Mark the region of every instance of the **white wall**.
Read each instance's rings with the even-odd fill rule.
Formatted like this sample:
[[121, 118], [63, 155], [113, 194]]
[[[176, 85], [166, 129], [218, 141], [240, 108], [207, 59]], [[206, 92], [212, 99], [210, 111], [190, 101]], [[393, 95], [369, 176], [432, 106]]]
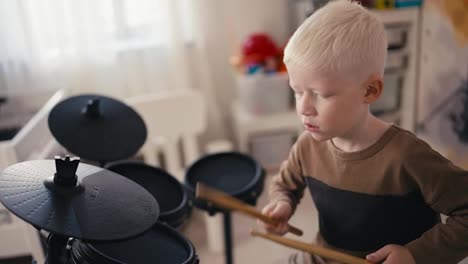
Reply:
[[231, 52], [235, 52], [240, 46], [242, 41], [250, 34], [254, 32], [264, 32], [269, 34], [278, 45], [283, 46], [289, 37], [288, 12], [288, 0], [241, 0], [231, 1], [225, 0], [224, 9], [226, 13], [226, 24], [228, 33], [232, 35], [229, 36], [230, 44], [232, 48]]

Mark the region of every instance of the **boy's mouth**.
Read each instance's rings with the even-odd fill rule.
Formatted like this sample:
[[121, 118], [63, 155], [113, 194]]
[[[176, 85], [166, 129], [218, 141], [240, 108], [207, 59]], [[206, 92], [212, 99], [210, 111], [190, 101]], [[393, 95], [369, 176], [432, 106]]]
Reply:
[[314, 132], [314, 131], [318, 131], [319, 129], [319, 127], [311, 124], [309, 123], [304, 123], [306, 127], [307, 130]]

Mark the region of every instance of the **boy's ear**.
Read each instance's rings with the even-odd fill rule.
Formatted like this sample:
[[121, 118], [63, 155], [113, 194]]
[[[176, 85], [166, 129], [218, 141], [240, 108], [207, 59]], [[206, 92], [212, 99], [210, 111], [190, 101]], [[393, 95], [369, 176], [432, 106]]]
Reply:
[[381, 77], [376, 76], [372, 76], [366, 83], [364, 89], [364, 93], [363, 102], [367, 104], [370, 104], [376, 101], [381, 95], [383, 91], [383, 81]]

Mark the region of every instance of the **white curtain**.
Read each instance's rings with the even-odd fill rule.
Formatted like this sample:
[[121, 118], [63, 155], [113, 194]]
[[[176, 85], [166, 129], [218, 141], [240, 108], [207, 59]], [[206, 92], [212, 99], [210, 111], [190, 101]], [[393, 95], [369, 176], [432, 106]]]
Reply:
[[13, 93], [32, 94], [43, 91], [52, 91], [63, 88], [70, 89], [75, 93], [91, 92], [110, 95], [119, 98], [153, 92], [181, 89], [199, 89], [205, 94], [208, 110], [208, 124], [210, 128], [204, 138], [209, 139], [225, 137], [225, 122], [220, 111], [222, 92], [214, 87], [214, 79], [219, 66], [209, 61], [225, 61], [224, 72], [228, 71], [228, 54], [221, 48], [226, 44], [213, 36], [223, 32], [222, 26], [216, 26], [219, 21], [215, 6], [219, 7], [220, 3], [215, 0], [16, 0], [0, 0], [0, 96]]
[[193, 41], [192, 0], [20, 0], [14, 1], [0, 0], [0, 93], [25, 92], [66, 88], [79, 92], [96, 92], [118, 96], [124, 96], [161, 90], [168, 90], [189, 88], [190, 80], [193, 76], [189, 71], [188, 53]]

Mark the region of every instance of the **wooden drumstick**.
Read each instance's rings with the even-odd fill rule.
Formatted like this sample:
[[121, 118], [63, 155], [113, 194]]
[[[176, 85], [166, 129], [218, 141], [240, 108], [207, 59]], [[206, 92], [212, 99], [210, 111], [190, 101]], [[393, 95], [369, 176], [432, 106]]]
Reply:
[[348, 264], [371, 264], [364, 259], [330, 249], [310, 244], [303, 242], [282, 237], [276, 235], [258, 232], [254, 230], [251, 230], [251, 235], [261, 237], [289, 247], [303, 251], [326, 258], [342, 262]]
[[[245, 203], [238, 199], [218, 190], [209, 187], [202, 183], [197, 183], [196, 190], [196, 198], [209, 201], [219, 207], [232, 210], [237, 210], [245, 214], [261, 220], [264, 222], [275, 225], [278, 224], [279, 221], [261, 213], [251, 206]], [[288, 224], [288, 232], [299, 236], [303, 236], [303, 231], [295, 227]]]

